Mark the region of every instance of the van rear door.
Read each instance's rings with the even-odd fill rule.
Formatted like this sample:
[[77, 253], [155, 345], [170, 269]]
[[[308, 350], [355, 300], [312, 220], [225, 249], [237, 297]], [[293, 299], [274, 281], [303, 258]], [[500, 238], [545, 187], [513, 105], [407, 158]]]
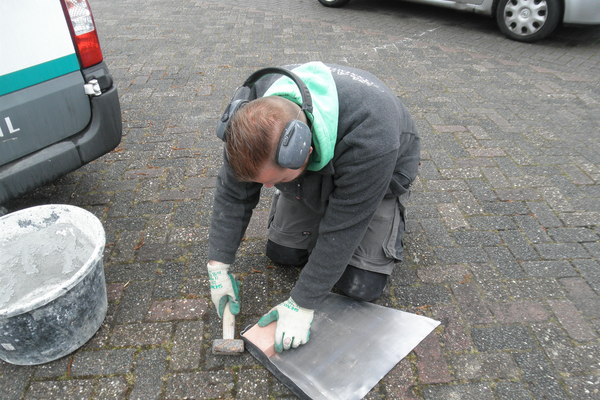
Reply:
[[90, 101], [84, 90], [84, 81], [79, 62], [60, 0], [0, 0], [0, 166], [76, 134], [84, 129], [89, 124], [91, 117]]

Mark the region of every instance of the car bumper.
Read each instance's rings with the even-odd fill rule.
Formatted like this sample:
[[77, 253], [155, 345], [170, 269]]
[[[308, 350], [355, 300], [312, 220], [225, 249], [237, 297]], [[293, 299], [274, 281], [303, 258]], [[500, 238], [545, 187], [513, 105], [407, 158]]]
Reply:
[[92, 118], [85, 130], [69, 138], [44, 148], [0, 167], [0, 204], [10, 199], [18, 196], [36, 187], [46, 184], [67, 173], [74, 170], [112, 150], [121, 142], [122, 130], [121, 113], [117, 89], [113, 86], [100, 96], [91, 98]]
[[563, 22], [567, 24], [598, 25], [600, 25], [600, 1], [596, 0], [571, 0], [565, 2], [565, 10]]

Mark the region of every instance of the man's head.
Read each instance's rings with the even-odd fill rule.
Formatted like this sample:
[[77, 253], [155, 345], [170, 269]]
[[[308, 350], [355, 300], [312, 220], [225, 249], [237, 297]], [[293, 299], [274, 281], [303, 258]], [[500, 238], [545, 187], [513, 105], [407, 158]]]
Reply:
[[290, 181], [298, 177], [304, 171], [308, 158], [302, 168], [296, 170], [283, 168], [275, 163], [275, 154], [282, 131], [287, 123], [295, 119], [299, 119], [306, 123], [306, 118], [298, 105], [284, 98], [276, 96], [269, 96], [254, 100], [241, 107], [235, 114], [232, 119], [227, 132], [226, 150], [229, 163], [237, 178], [243, 181], [259, 182], [269, 187], [277, 183]]

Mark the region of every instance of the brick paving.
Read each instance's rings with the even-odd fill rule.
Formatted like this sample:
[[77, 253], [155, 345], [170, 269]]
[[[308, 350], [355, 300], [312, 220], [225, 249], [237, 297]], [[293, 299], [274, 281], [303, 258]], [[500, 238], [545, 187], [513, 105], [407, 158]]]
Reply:
[[[318, 60], [351, 65], [373, 71], [402, 97], [417, 121], [423, 140], [423, 162], [409, 209], [406, 260], [395, 268], [388, 291], [379, 304], [440, 319], [443, 324], [385, 377], [365, 398], [370, 399], [597, 399], [600, 395], [600, 141], [600, 29], [563, 28], [551, 39], [532, 45], [505, 40], [486, 17], [392, 1], [371, 2], [356, 0], [344, 9], [327, 9], [312, 0], [201, 1], [92, 1], [106, 60], [120, 89], [125, 137], [115, 151], [52, 184], [4, 205], [11, 211], [38, 204], [69, 203], [89, 210], [101, 218], [108, 236], [104, 260], [109, 297], [109, 314], [96, 336], [74, 354], [42, 366], [22, 367], [0, 362], [1, 399], [293, 399], [293, 395], [248, 354], [233, 358], [212, 356], [210, 346], [222, 328], [212, 309], [204, 267], [214, 178], [221, 158], [221, 144], [212, 129], [233, 90], [250, 73], [263, 66]], [[273, 268], [263, 253], [269, 191], [258, 206], [233, 268], [242, 280], [242, 315], [237, 319], [238, 329], [252, 323], [271, 306], [287, 297], [298, 271]]]

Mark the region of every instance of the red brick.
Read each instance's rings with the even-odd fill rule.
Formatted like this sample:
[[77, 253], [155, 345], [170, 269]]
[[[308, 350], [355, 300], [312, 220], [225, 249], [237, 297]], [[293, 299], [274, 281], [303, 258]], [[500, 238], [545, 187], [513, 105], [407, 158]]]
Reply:
[[518, 301], [520, 302], [496, 303], [488, 304], [489, 309], [491, 310], [498, 322], [505, 323], [530, 322], [545, 321], [550, 317], [550, 313], [540, 304], [532, 301]]
[[147, 319], [151, 321], [162, 321], [185, 320], [193, 320], [201, 318], [206, 312], [208, 307], [208, 302], [204, 299], [179, 299], [175, 300], [166, 300], [153, 302], [148, 313]]
[[563, 327], [572, 338], [579, 341], [589, 341], [596, 338], [596, 334], [576, 307], [569, 300], [550, 300], [548, 302], [554, 313]]
[[442, 133], [463, 132], [467, 131], [467, 129], [465, 126], [457, 125], [434, 125], [433, 128], [437, 131]]
[[110, 283], [112, 284], [107, 284], [107, 295], [108, 301], [116, 302], [120, 300], [126, 285], [127, 284], [121, 283]]
[[417, 364], [418, 374], [421, 383], [430, 384], [437, 383], [450, 382], [452, 378], [442, 352], [438, 338], [436, 334], [432, 333], [415, 348], [415, 352], [418, 358]]
[[416, 378], [414, 374], [409, 360], [405, 358], [396, 365], [385, 377], [382, 382], [385, 388], [388, 398], [392, 399], [415, 400], [417, 399], [412, 393], [411, 388], [416, 385]]
[[460, 307], [463, 317], [472, 323], [489, 323], [494, 322], [493, 316], [480, 296], [480, 289], [476, 283], [469, 282], [452, 285], [452, 290]]
[[564, 278], [560, 279], [561, 284], [565, 287], [567, 296], [578, 309], [582, 310], [582, 313], [588, 317], [600, 318], [600, 299], [586, 281], [580, 278], [574, 277]]
[[459, 265], [432, 265], [425, 268], [420, 268], [417, 272], [418, 277], [424, 282], [431, 283], [454, 282], [461, 282], [469, 280], [472, 278], [471, 272], [466, 266], [458, 264]]
[[440, 320], [444, 329], [443, 333], [441, 337], [445, 350], [452, 352], [461, 352], [468, 351], [473, 348], [470, 333], [470, 327], [462, 320], [460, 311], [455, 306], [441, 305], [432, 307], [433, 318]]

